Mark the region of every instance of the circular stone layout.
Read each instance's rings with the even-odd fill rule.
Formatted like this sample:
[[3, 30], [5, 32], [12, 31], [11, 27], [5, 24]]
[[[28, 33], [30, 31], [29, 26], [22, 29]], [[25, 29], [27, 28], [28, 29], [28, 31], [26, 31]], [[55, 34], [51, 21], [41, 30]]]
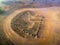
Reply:
[[44, 26], [43, 21], [44, 21], [44, 17], [42, 15], [38, 14], [37, 14], [33, 11], [31, 11], [27, 10], [29, 11], [24, 11], [20, 13], [12, 19], [11, 24], [11, 28], [18, 34], [24, 38], [29, 39], [35, 39], [40, 38], [40, 36]]

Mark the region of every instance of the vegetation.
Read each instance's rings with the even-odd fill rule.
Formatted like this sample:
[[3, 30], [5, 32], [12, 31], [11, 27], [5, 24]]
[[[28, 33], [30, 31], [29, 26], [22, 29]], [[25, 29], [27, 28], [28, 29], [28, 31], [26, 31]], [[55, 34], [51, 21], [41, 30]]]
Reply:
[[0, 14], [3, 14], [5, 12], [0, 6]]

